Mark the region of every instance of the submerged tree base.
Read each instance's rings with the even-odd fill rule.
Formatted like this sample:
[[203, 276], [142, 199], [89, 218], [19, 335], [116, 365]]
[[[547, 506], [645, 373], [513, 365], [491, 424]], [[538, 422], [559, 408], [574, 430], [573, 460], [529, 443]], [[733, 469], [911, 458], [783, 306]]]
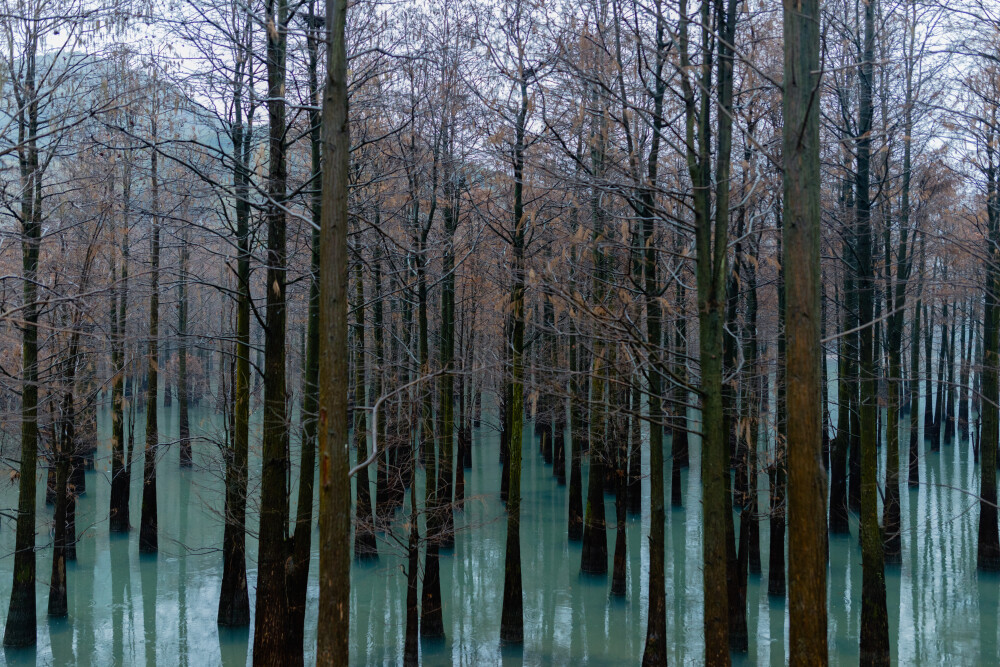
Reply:
[[33, 570], [29, 582], [25, 576], [23, 581], [15, 578], [10, 600], [10, 604], [6, 621], [3, 646], [13, 648], [22, 648], [35, 646], [37, 641], [36, 632], [35, 579]]

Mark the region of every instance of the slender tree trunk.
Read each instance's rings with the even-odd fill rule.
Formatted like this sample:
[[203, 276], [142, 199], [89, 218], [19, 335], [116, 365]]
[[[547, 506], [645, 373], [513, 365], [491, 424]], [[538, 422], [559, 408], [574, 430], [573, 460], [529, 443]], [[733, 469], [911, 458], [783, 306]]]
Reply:
[[285, 100], [288, 0], [268, 0], [266, 7], [267, 19], [271, 27], [267, 32], [267, 64], [269, 145], [266, 219], [268, 228], [266, 256], [266, 305], [264, 335], [264, 397], [262, 422], [260, 511], [257, 590], [253, 654], [257, 665], [280, 665], [302, 663], [301, 651], [288, 653], [289, 604], [286, 589], [289, 582], [287, 562], [292, 553], [288, 532], [289, 506], [287, 473], [289, 464], [286, 383], [286, 220], [285, 207], [287, 171], [286, 150], [286, 104]]
[[[920, 421], [919, 401], [920, 395], [920, 340], [922, 300], [924, 281], [925, 255], [924, 236], [920, 236], [920, 259], [916, 299], [911, 326], [910, 357], [910, 403], [908, 471], [908, 486], [913, 489], [919, 485], [919, 445], [918, 441]], [[915, 39], [915, 21], [909, 25], [909, 57], [906, 62], [906, 105], [904, 111], [904, 156], [902, 192], [901, 223], [904, 230], [908, 227], [910, 216], [911, 148], [913, 95], [912, 78], [914, 65], [913, 54]], [[912, 257], [916, 252], [917, 231], [915, 229], [912, 244], [910, 265], [912, 268]], [[925, 400], [928, 404], [931, 399], [929, 391]]]
[[57, 485], [54, 519], [53, 554], [48, 603], [48, 616], [61, 618], [68, 615], [67, 598], [67, 575], [66, 571], [67, 551], [67, 544], [72, 538], [68, 530], [68, 506], [73, 493], [69, 486], [70, 468], [70, 448], [74, 445], [73, 430], [73, 397], [71, 391], [67, 391], [62, 402], [62, 414], [56, 426], [59, 432], [54, 438]]
[[[467, 375], [469, 368], [466, 359], [466, 350], [469, 340], [467, 329], [468, 321], [468, 311], [464, 308], [457, 325], [456, 353], [457, 359], [456, 368], [457, 372], [455, 392], [458, 404], [455, 422], [455, 428], [457, 440], [456, 450], [454, 500], [454, 511], [462, 511], [465, 494], [465, 462], [469, 443], [466, 429], [468, 412], [467, 389]], [[463, 294], [460, 302], [465, 303], [467, 299], [467, 294]]]
[[416, 468], [417, 468], [416, 456], [417, 450], [411, 445], [406, 452], [410, 459], [409, 467], [410, 479], [409, 485], [411, 514], [409, 524], [409, 531], [407, 547], [407, 584], [406, 607], [406, 622], [404, 646], [404, 664], [408, 667], [417, 667], [419, 663], [419, 598], [418, 594], [419, 544], [419, 518], [417, 500]]
[[[729, 611], [729, 645], [732, 652], [745, 654], [748, 650], [748, 633], [746, 607], [746, 579], [741, 569], [733, 513], [737, 504], [742, 508], [747, 492], [746, 460], [737, 431], [739, 412], [738, 390], [735, 382], [723, 383], [724, 429], [726, 436], [727, 459], [730, 468], [735, 468], [735, 485], [732, 475], [727, 471], [725, 476], [727, 509], [726, 518], [727, 582]], [[746, 206], [739, 206], [735, 231], [737, 240], [734, 244], [732, 266], [727, 279], [726, 292], [726, 321], [723, 343], [723, 369], [726, 374], [737, 372], [737, 357], [738, 341], [735, 334], [739, 325], [737, 315], [744, 260], [743, 237], [746, 227]]]
[[[685, 386], [674, 386], [671, 392], [677, 404], [671, 408], [672, 423], [671, 432], [671, 507], [682, 507], [681, 469], [688, 465], [687, 403], [689, 392]], [[672, 355], [673, 359], [672, 363], [676, 376], [683, 380], [687, 380], [686, 365], [686, 321], [684, 317], [684, 298], [680, 281], [676, 283], [676, 306], [680, 314], [675, 323]], [[667, 336], [669, 342], [670, 335], [668, 331]]]
[[[884, 497], [884, 517], [885, 558], [888, 563], [901, 563], [901, 536], [899, 467], [900, 463], [899, 440], [899, 408], [902, 401], [902, 351], [906, 290], [912, 263], [911, 250], [909, 246], [910, 186], [912, 115], [912, 57], [907, 62], [906, 100], [904, 110], [904, 140], [903, 177], [901, 197], [899, 243], [897, 254], [895, 293], [887, 282], [887, 300], [890, 313], [887, 320], [888, 358], [886, 435], [886, 485]], [[891, 261], [887, 232], [885, 254], [887, 263]], [[911, 438], [911, 447], [916, 441]]]
[[747, 416], [746, 429], [747, 442], [746, 446], [748, 474], [748, 497], [740, 519], [741, 542], [746, 531], [747, 557], [748, 573], [759, 575], [761, 571], [758, 471], [759, 467], [758, 445], [760, 428], [760, 411], [763, 398], [762, 385], [768, 381], [759, 364], [760, 355], [759, 350], [757, 321], [758, 317], [757, 272], [760, 244], [755, 243], [753, 261], [748, 263], [746, 282], [747, 288], [745, 324], [746, 346], [744, 354], [749, 374], [744, 395]]
[[933, 435], [934, 427], [934, 416], [933, 367], [932, 363], [934, 323], [933, 318], [934, 310], [932, 300], [928, 300], [932, 302], [924, 306], [924, 356], [925, 398], [923, 419], [924, 423], [924, 439], [931, 442], [931, 450], [936, 451], [935, 439]]
[[947, 354], [949, 349], [948, 338], [948, 300], [942, 300], [941, 311], [942, 319], [941, 323], [940, 348], [938, 358], [937, 386], [936, 390], [937, 394], [935, 404], [933, 423], [932, 450], [939, 450], [942, 441], [946, 399], [946, 378], [947, 370], [946, 363], [951, 364]]
[[[421, 637], [433, 639], [444, 638], [439, 552], [441, 531], [438, 468], [438, 456], [434, 443], [433, 408], [433, 392], [429, 382], [421, 382], [421, 415], [420, 442], [421, 460], [425, 467], [425, 497], [427, 545], [425, 555], [424, 576], [421, 605], [420, 631]], [[430, 376], [429, 353], [428, 293], [426, 277], [426, 251], [425, 236], [418, 238], [417, 255], [418, 307], [418, 341], [421, 376]]]
[[[398, 490], [390, 478], [390, 468], [392, 468], [391, 452], [387, 447], [377, 453], [375, 513], [375, 524], [379, 531], [383, 530], [390, 520], [392, 508], [395, 502], [395, 496]], [[372, 395], [376, 397], [380, 396], [382, 392], [382, 376], [383, 354], [382, 333], [380, 327], [374, 326], [373, 333], [375, 348], [375, 369], [372, 379]], [[381, 311], [381, 277], [380, 262], [375, 262], [372, 273], [373, 289], [376, 295], [375, 308]], [[371, 425], [379, 437], [383, 435], [376, 424]], [[409, 323], [405, 328], [409, 332]], [[405, 319], [409, 320], [408, 313]]]
[[629, 440], [627, 411], [629, 404], [628, 390], [629, 384], [622, 381], [624, 379], [618, 374], [618, 388], [612, 392], [616, 397], [615, 403], [618, 407], [618, 412], [611, 417], [613, 432], [612, 442], [615, 449], [614, 457], [615, 463], [614, 470], [616, 525], [616, 535], [612, 574], [611, 595], [620, 597], [626, 594], [627, 541], [626, 536], [627, 514], [627, 480]]
[[964, 322], [961, 353], [962, 361], [958, 384], [958, 422], [957, 426], [960, 438], [964, 440], [968, 438], [969, 430], [969, 411], [971, 391], [971, 368], [976, 326], [975, 323], [978, 317], [978, 301], [974, 298], [970, 298], [968, 315]]
[[[309, 55], [309, 69], [311, 174], [314, 184], [310, 205], [312, 222], [310, 270], [311, 274], [308, 309], [308, 329], [303, 372], [304, 382], [301, 410], [301, 443], [298, 492], [294, 532], [292, 538], [292, 554], [287, 566], [288, 614], [287, 653], [290, 662], [301, 662], [304, 649], [304, 627], [307, 603], [307, 589], [312, 541], [313, 507], [317, 451], [316, 442], [316, 427], [318, 394], [319, 314], [320, 228], [322, 221], [321, 160], [322, 140], [322, 120], [318, 109], [319, 97], [318, 73], [319, 65], [319, 41], [324, 37], [311, 27], [316, 25], [314, 4], [311, 0], [308, 6], [309, 27], [307, 47]], [[367, 467], [358, 476], [357, 485], [364, 490], [364, 503], [358, 505], [368, 513], [359, 524], [359, 533], [372, 526]], [[361, 322], [360, 338], [357, 342], [362, 352], [360, 359], [361, 391], [363, 397], [364, 377], [364, 336], [363, 283], [359, 277], [362, 299], [357, 316]], [[367, 459], [363, 447], [359, 452], [359, 462]], [[361, 427], [361, 439], [365, 438], [365, 429]], [[357, 414], [364, 415], [364, 409], [358, 409]]]
[[[604, 495], [608, 437], [606, 404], [609, 396], [611, 368], [608, 357], [613, 355], [613, 348], [598, 334], [592, 341], [593, 355], [591, 366], [591, 389], [589, 397], [589, 439], [590, 443], [588, 488], [584, 517], [581, 558], [581, 572], [589, 574], [607, 574], [608, 561]], [[606, 308], [611, 260], [602, 245], [606, 230], [607, 212], [602, 208], [599, 190], [594, 186], [591, 196], [591, 214], [592, 226], [591, 239], [594, 270], [592, 286], [594, 308]], [[603, 116], [593, 120], [590, 143], [592, 171], [599, 176], [604, 173], [604, 160], [608, 139], [606, 121]]]
[[[642, 495], [642, 476], [641, 469], [642, 447], [642, 408], [641, 381], [638, 374], [632, 373], [630, 380], [631, 412], [628, 435], [628, 451], [626, 492], [628, 513], [634, 515], [641, 515]], [[557, 433], [561, 436], [561, 429], [557, 429]], [[661, 453], [662, 451], [662, 430], [661, 432]]]
[[527, 82], [523, 78], [520, 83], [520, 106], [515, 125], [515, 140], [513, 162], [514, 189], [513, 194], [513, 281], [511, 297], [513, 328], [511, 352], [512, 357], [510, 437], [508, 441], [508, 461], [507, 530], [505, 552], [504, 585], [500, 633], [501, 642], [509, 644], [523, 644], [523, 598], [520, 541], [521, 470], [524, 412], [523, 362], [525, 325], [525, 271], [524, 260], [528, 221], [524, 211], [523, 199], [525, 131], [528, 108]]
[[[771, 490], [768, 592], [770, 596], [785, 597], [787, 593], [785, 542], [787, 522], [787, 484], [786, 480], [788, 443], [787, 437], [787, 376], [785, 363], [778, 363], [775, 373], [775, 386], [776, 392], [774, 430], [774, 453], [770, 471]], [[779, 317], [777, 347], [779, 360], [787, 359], [786, 309], [785, 262], [779, 267], [777, 284]], [[784, 209], [778, 217], [778, 225], [784, 234]]]
[[[848, 355], [845, 379], [840, 385], [847, 393], [846, 399], [849, 428], [848, 465], [849, 474], [848, 489], [848, 509], [853, 512], [861, 511], [861, 472], [860, 468], [861, 454], [859, 394], [860, 396], [860, 374], [859, 363], [860, 353], [858, 328], [862, 324], [859, 314], [858, 245], [856, 225], [845, 225], [844, 234], [848, 240], [845, 249], [849, 261], [845, 269], [845, 319], [844, 330], [852, 332], [846, 336]], [[855, 205], [855, 184], [846, 177], [843, 186], [845, 190], [843, 197], [845, 218], [850, 219]], [[850, 175], [854, 170], [851, 156], [844, 158], [845, 170]], [[845, 146], [849, 138], [844, 136]]]
[[[877, 418], [877, 380], [875, 366], [874, 332], [871, 325], [860, 330], [861, 401], [860, 406], [861, 434], [861, 532], [862, 554], [862, 598], [860, 656], [862, 665], [889, 664], [889, 635], [882, 537], [877, 508], [877, 449], [878, 441]], [[875, 274], [872, 259], [872, 228], [870, 216], [870, 153], [872, 121], [872, 83], [875, 3], [868, 3], [864, 9], [864, 46], [860, 71], [860, 115], [857, 144], [858, 153], [856, 177], [856, 216], [859, 270], [858, 275], [859, 313], [863, 325], [874, 321]]]
[[439, 423], [438, 431], [440, 459], [438, 481], [442, 546], [449, 548], [454, 545], [454, 514], [453, 510], [455, 418], [454, 410], [455, 330], [455, 236], [459, 214], [453, 163], [447, 121], [443, 132], [444, 155], [443, 194], [446, 202], [442, 212], [445, 236], [444, 254], [442, 259], [441, 326], [439, 354], [442, 374], [437, 380], [439, 403], [438, 417]]
[[908, 487], [913, 488], [919, 487], [919, 449], [918, 445], [919, 429], [919, 409], [920, 383], [919, 379], [920, 343], [920, 317], [922, 308], [919, 296], [913, 308], [913, 313], [910, 352], [910, 380], [909, 384], [910, 400], [908, 460]]
[[[860, 353], [860, 335], [856, 332], [849, 337], [852, 339], [850, 348], [851, 358], [849, 369], [850, 384], [848, 390], [850, 432], [848, 506], [852, 512], [861, 512], [861, 436], [860, 401], [860, 366], [858, 361]], [[854, 312], [858, 313], [857, 304], [858, 281], [854, 281], [855, 298], [853, 300]], [[855, 327], [861, 319], [856, 315], [852, 319]]]
[[111, 275], [119, 279], [117, 287], [112, 290], [112, 363], [115, 374], [112, 385], [112, 462], [109, 525], [110, 532], [123, 533], [129, 530], [129, 509], [130, 479], [126, 472], [131, 470], [125, 459], [125, 382], [129, 372], [125, 359], [125, 342], [127, 334], [128, 268], [129, 257], [128, 222], [131, 183], [127, 173], [123, 178], [123, 235], [120, 243], [121, 261], [120, 275], [116, 277], [113, 265]]
[[220, 626], [242, 627], [250, 624], [250, 606], [247, 584], [245, 548], [246, 536], [246, 507], [249, 447], [249, 426], [251, 379], [250, 370], [250, 255], [249, 176], [247, 168], [252, 136], [244, 126], [242, 112], [242, 82], [238, 78], [234, 86], [234, 106], [236, 120], [231, 131], [234, 153], [234, 169], [233, 176], [236, 194], [235, 208], [237, 233], [236, 320], [234, 366], [233, 413], [232, 446], [226, 453], [225, 523], [223, 538], [223, 572], [217, 620]]
[[[57, 490], [54, 523], [53, 555], [48, 606], [49, 617], [65, 617], [68, 613], [66, 560], [75, 560], [75, 542], [76, 538], [75, 517], [76, 492], [71, 482], [73, 468], [72, 453], [78, 449], [76, 430], [77, 414], [74, 397], [74, 390], [79, 362], [80, 319], [75, 315], [72, 324], [72, 331], [66, 356], [60, 364], [63, 368], [62, 379], [65, 384], [59, 416], [54, 423], [54, 443], [57, 471]], [[80, 280], [81, 294], [85, 291], [88, 280], [91, 256], [89, 247]]]
[[952, 443], [955, 437], [956, 423], [955, 413], [957, 401], [956, 382], [956, 357], [955, 353], [957, 332], [960, 319], [964, 320], [965, 316], [961, 318], [958, 315], [958, 305], [954, 304], [952, 308], [952, 315], [947, 362], [947, 385], [945, 393], [944, 439], [945, 443]]
[[[178, 315], [178, 365], [177, 388], [179, 428], [179, 458], [181, 467], [191, 467], [193, 463], [189, 424], [188, 401], [187, 348], [187, 321], [188, 317], [187, 286], [188, 242], [186, 229], [181, 237], [179, 282], [178, 289], [179, 294]], [[221, 395], [222, 391], [221, 383], [218, 389]]]
[[323, 108], [324, 147], [323, 194], [320, 263], [324, 268], [320, 276], [319, 414], [320, 476], [320, 525], [319, 606], [317, 642], [317, 666], [348, 665], [350, 571], [350, 492], [346, 421], [348, 370], [347, 357], [347, 209], [350, 145], [348, 117], [347, 68], [345, 29], [347, 0], [326, 0], [326, 25], [329, 31], [328, 63]]
[[576, 323], [570, 323], [571, 328], [569, 344], [569, 352], [571, 373], [570, 384], [571, 403], [570, 408], [570, 468], [567, 540], [572, 541], [582, 541], [583, 527], [582, 476], [582, 451], [585, 438], [586, 421], [584, 416], [586, 399], [583, 392], [583, 384], [579, 378], [583, 366], [580, 341]]
[[[500, 445], [500, 455], [501, 473], [500, 496], [501, 501], [506, 504], [509, 491], [509, 478], [510, 468], [508, 464], [509, 458], [509, 445], [512, 429], [512, 419], [511, 412], [513, 399], [512, 394], [513, 390], [510, 375], [505, 373], [501, 381], [503, 395], [500, 407], [501, 422]], [[511, 355], [511, 344], [513, 332], [513, 321], [511, 317], [507, 317], [505, 322], [504, 341], [502, 354], [503, 368], [511, 367], [512, 362]]]
[[595, 338], [591, 374], [592, 387], [590, 397], [590, 443], [588, 488], [583, 527], [581, 561], [581, 571], [590, 574], [606, 574], [608, 568], [607, 555], [607, 542], [604, 500], [605, 455], [606, 427], [606, 416], [604, 408], [608, 383], [606, 361], [603, 357], [604, 347], [599, 340]]
[[[848, 336], [841, 336], [838, 342], [837, 401], [838, 401], [837, 432], [832, 443], [831, 454], [829, 525], [830, 532], [834, 534], [849, 534], [848, 489], [848, 452], [851, 445], [850, 428], [851, 423], [849, 394], [853, 389], [853, 381], [849, 378], [851, 350]], [[854, 317], [849, 307], [843, 310], [843, 331], [849, 330]], [[854, 291], [853, 282], [848, 271], [845, 271], [843, 294], [846, 296]]]
[[[141, 553], [156, 553], [158, 549], [158, 518], [156, 474], [156, 460], [158, 453], [158, 362], [159, 290], [160, 235], [158, 192], [157, 148], [151, 152], [151, 167], [153, 210], [151, 237], [151, 279], [149, 308], [148, 381], [146, 396], [146, 434], [144, 450], [144, 466], [139, 547]], [[152, 121], [152, 135], [154, 144], [157, 136], [156, 127], [156, 117]]]
[[[356, 483], [355, 527], [354, 536], [354, 559], [363, 562], [378, 559], [371, 502], [368, 469], [363, 467], [357, 474]], [[366, 381], [365, 372], [364, 306], [365, 302], [364, 287], [361, 258], [355, 266], [355, 285], [356, 293], [354, 337], [354, 383], [356, 400], [364, 403]], [[368, 458], [367, 442], [368, 434], [368, 423], [366, 410], [356, 406], [353, 417], [354, 425], [354, 439], [358, 464]], [[381, 327], [381, 322], [374, 322], [373, 331]], [[385, 448], [385, 442], [377, 441], [377, 447]], [[377, 392], [372, 392], [373, 399], [378, 398]], [[375, 369], [375, 374], [380, 373], [379, 369]]]
[[[699, 66], [692, 67], [689, 58], [687, 0], [680, 0], [679, 43], [686, 125], [687, 165], [694, 188], [693, 196], [701, 374], [701, 397], [703, 520], [703, 564], [705, 661], [712, 666], [730, 664], [729, 645], [726, 514], [728, 510], [726, 480], [728, 435], [725, 431], [722, 394], [723, 344], [726, 299], [730, 164], [732, 136], [733, 46], [737, 16], [737, 0], [702, 0], [698, 23], [701, 39], [701, 54], [711, 54], [713, 45], [718, 47], [717, 85], [713, 85], [713, 61], [706, 55]], [[717, 122], [714, 176], [712, 172], [712, 145], [710, 125], [714, 116]], [[718, 114], [712, 114], [712, 90], [717, 94]], [[714, 23], [710, 12], [714, 3], [716, 11]], [[712, 25], [716, 26], [718, 38], [713, 34]], [[714, 207], [711, 197], [714, 182]], [[695, 86], [690, 79], [699, 78]]]

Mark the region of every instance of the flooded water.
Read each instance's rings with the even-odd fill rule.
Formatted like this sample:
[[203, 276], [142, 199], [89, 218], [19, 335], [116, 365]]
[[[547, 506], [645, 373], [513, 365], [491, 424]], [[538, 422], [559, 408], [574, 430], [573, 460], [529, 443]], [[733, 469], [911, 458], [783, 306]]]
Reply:
[[[69, 565], [69, 618], [50, 622], [45, 615], [51, 559], [51, 508], [44, 505], [44, 484], [39, 484], [38, 559], [38, 649], [0, 653], [9, 665], [248, 665], [253, 631], [220, 631], [215, 623], [221, 574], [222, 466], [211, 438], [196, 445], [196, 469], [180, 471], [176, 447], [165, 447], [158, 465], [160, 552], [157, 557], [138, 556], [137, 529], [127, 536], [109, 536], [107, 518], [109, 490], [107, 416], [101, 414], [101, 448], [78, 509], [78, 561]], [[522, 649], [501, 648], [498, 641], [506, 522], [499, 498], [498, 436], [486, 423], [474, 433], [473, 469], [467, 472], [467, 505], [455, 518], [459, 532], [454, 550], [443, 553], [441, 572], [446, 641], [422, 644], [422, 660], [425, 665], [622, 665], [639, 663], [645, 638], [648, 558], [648, 512], [629, 519], [627, 597], [621, 600], [609, 597], [610, 578], [580, 575], [580, 545], [566, 542], [567, 487], [559, 487], [533, 441], [524, 446], [522, 529], [525, 641]], [[903, 562], [887, 575], [893, 660], [902, 663], [997, 663], [1000, 578], [975, 571], [978, 511], [973, 493], [979, 484], [967, 439], [920, 456], [921, 487], [902, 491]], [[691, 467], [682, 474], [684, 508], [667, 510], [666, 578], [667, 618], [671, 665], [702, 663], [701, 525], [698, 442], [692, 438]], [[381, 539], [379, 562], [352, 568], [351, 645], [352, 665], [394, 665], [401, 661], [405, 626], [405, 576], [402, 540]], [[856, 664], [858, 655], [861, 567], [855, 522], [850, 537], [831, 537], [828, 588], [831, 656], [835, 663]], [[748, 594], [750, 648], [742, 664], [784, 664], [787, 652], [788, 617], [784, 600], [767, 597], [768, 525], [760, 525], [764, 576], [751, 576]], [[0, 529], [0, 611], [5, 617], [11, 581], [14, 523], [6, 517]], [[315, 536], [306, 630], [307, 662], [313, 655], [317, 598]], [[213, 436], [222, 427], [210, 408], [192, 409], [192, 432]], [[162, 442], [176, 437], [176, 407], [161, 411]], [[132, 525], [138, 527], [141, 461], [133, 471]], [[16, 506], [16, 486], [5, 480], [0, 491], [0, 508]], [[609, 558], [614, 549], [614, 501], [606, 496]], [[248, 572], [252, 596], [256, 577], [255, 542], [250, 538]], [[256, 493], [258, 478], [251, 477], [252, 492]], [[404, 535], [398, 515], [397, 536]]]

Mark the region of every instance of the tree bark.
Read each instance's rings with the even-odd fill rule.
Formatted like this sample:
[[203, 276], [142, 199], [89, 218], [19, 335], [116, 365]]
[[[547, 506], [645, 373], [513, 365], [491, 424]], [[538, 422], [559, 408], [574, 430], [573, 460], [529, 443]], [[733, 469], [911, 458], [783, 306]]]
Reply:
[[285, 94], [288, 0], [268, 0], [265, 9], [270, 28], [267, 32], [267, 66], [269, 143], [266, 216], [268, 230], [266, 254], [266, 304], [264, 334], [264, 394], [262, 422], [260, 515], [256, 607], [253, 654], [256, 665], [282, 665], [302, 662], [301, 651], [287, 654], [289, 610], [287, 593], [288, 573], [287, 562], [292, 553], [288, 532], [289, 504], [287, 476], [289, 463], [287, 444], [288, 434], [286, 386], [286, 218], [285, 207], [287, 173], [286, 118]]
[[320, 546], [317, 666], [347, 665], [349, 661], [348, 643], [350, 623], [349, 597], [350, 589], [350, 497], [346, 388], [348, 383], [347, 344], [347, 231], [348, 168], [350, 156], [345, 28], [347, 0], [326, 0], [326, 24], [329, 29], [328, 63], [323, 108], [324, 150], [323, 193], [320, 262], [324, 269], [320, 276], [319, 414], [320, 476]]
[[[997, 492], [997, 454], [1000, 431], [1000, 411], [997, 404], [1000, 399], [1000, 331], [1000, 304], [997, 299], [1000, 294], [1000, 169], [997, 165], [997, 152], [991, 148], [987, 153], [989, 162], [986, 170], [987, 192], [987, 212], [989, 255], [986, 261], [985, 303], [983, 325], [983, 367], [981, 373], [982, 398], [980, 407], [982, 418], [980, 455], [981, 466], [977, 562], [979, 569], [990, 571], [1000, 570], [1000, 531], [998, 527]], [[996, 135], [991, 133], [987, 146], [994, 146]]]
[[856, 203], [859, 314], [863, 327], [860, 332], [860, 365], [861, 387], [860, 415], [861, 427], [861, 532], [862, 554], [862, 598], [860, 656], [862, 665], [888, 664], [890, 652], [882, 535], [879, 523], [877, 503], [877, 448], [878, 444], [876, 355], [873, 326], [874, 315], [875, 275], [872, 260], [872, 228], [870, 216], [870, 154], [872, 119], [872, 87], [875, 2], [864, 6], [864, 41], [860, 75], [860, 113], [857, 142]]
[[826, 473], [823, 461], [822, 349], [821, 345], [820, 226], [821, 209], [819, 107], [814, 101], [819, 91], [820, 18], [818, 0], [784, 0], [783, 189], [783, 256], [785, 303], [787, 413], [788, 527], [794, 538], [789, 541], [788, 595], [790, 623], [789, 656], [792, 664], [822, 665], [828, 662], [826, 608]]
[[234, 158], [233, 178], [236, 196], [235, 210], [237, 239], [236, 318], [232, 420], [233, 425], [231, 447], [226, 453], [225, 523], [223, 538], [223, 572], [217, 620], [219, 625], [230, 627], [242, 627], [250, 624], [250, 606], [247, 585], [245, 548], [246, 532], [246, 503], [249, 449], [249, 426], [251, 381], [250, 370], [250, 244], [249, 175], [247, 167], [251, 144], [251, 132], [244, 126], [242, 104], [242, 79], [240, 74], [234, 85], [234, 108], [236, 120], [231, 129]]
[[160, 235], [157, 150], [157, 118], [152, 117], [152, 135], [154, 146], [151, 156], [151, 188], [153, 213], [151, 224], [151, 279], [149, 310], [149, 333], [147, 358], [146, 421], [146, 434], [144, 452], [143, 486], [139, 543], [139, 550], [143, 553], [156, 553], [158, 549], [158, 518], [156, 472], [156, 460], [158, 451], [158, 362], [159, 291]]
[[112, 327], [112, 365], [115, 374], [112, 385], [112, 462], [109, 516], [109, 531], [118, 533], [129, 532], [129, 511], [130, 479], [126, 472], [131, 470], [125, 459], [125, 382], [130, 370], [125, 361], [125, 342], [127, 334], [127, 324], [126, 317], [128, 297], [129, 241], [128, 214], [130, 206], [131, 181], [129, 161], [125, 160], [122, 179], [123, 201], [122, 238], [120, 242], [121, 264], [120, 274], [116, 275], [115, 266], [111, 267], [112, 276], [118, 279], [118, 286], [112, 289], [111, 323]]
[[[523, 194], [524, 171], [525, 129], [529, 105], [526, 79], [519, 80], [520, 104], [515, 124], [515, 141], [513, 155], [513, 221], [512, 246], [513, 254], [511, 302], [513, 324], [511, 352], [511, 382], [510, 437], [508, 441], [508, 459], [507, 530], [505, 550], [504, 584], [500, 632], [501, 643], [523, 644], [523, 597], [520, 542], [521, 471], [524, 412], [523, 362], [525, 326], [525, 271], [524, 260], [528, 221], [524, 211]], [[522, 66], [521, 77], [525, 76]]]
[[[177, 392], [178, 404], [179, 434], [179, 461], [181, 467], [191, 467], [193, 463], [192, 447], [190, 433], [188, 403], [187, 344], [187, 330], [188, 308], [187, 285], [188, 245], [187, 233], [185, 229], [181, 239], [178, 296], [178, 336], [179, 340], [177, 348], [178, 360]], [[222, 394], [222, 384], [217, 390]]]

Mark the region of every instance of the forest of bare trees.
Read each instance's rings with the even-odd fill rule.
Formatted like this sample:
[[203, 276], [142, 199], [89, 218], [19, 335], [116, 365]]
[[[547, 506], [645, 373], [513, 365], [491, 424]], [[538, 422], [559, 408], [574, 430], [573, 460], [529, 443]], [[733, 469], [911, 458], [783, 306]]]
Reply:
[[432, 0], [183, 0], [167, 3], [105, 3], [101, 0], [0, 0], [0, 516], [0, 596], [7, 595], [3, 661], [13, 664], [712, 664], [992, 664], [1000, 661], [1000, 523], [997, 489], [1000, 410], [1000, 4], [994, 0]]

